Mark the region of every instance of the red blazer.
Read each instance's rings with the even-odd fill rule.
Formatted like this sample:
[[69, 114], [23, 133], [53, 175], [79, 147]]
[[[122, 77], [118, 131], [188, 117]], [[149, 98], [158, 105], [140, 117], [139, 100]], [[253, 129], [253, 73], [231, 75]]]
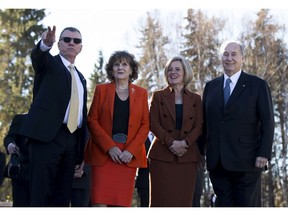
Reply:
[[[90, 133], [90, 137], [85, 150], [85, 162], [92, 165], [102, 166], [109, 157], [108, 150], [116, 145], [112, 138], [112, 132], [114, 101], [116, 90], [115, 81], [107, 84], [101, 84], [97, 85], [94, 93], [94, 97], [88, 114], [88, 126]], [[126, 150], [133, 154], [133, 158], [127, 165], [130, 167], [147, 167], [146, 153], [144, 144], [149, 132], [149, 117], [148, 98], [146, 89], [137, 86], [130, 83], [129, 86], [129, 96], [130, 108], [128, 132], [127, 137], [127, 141], [125, 145], [125, 150]]]

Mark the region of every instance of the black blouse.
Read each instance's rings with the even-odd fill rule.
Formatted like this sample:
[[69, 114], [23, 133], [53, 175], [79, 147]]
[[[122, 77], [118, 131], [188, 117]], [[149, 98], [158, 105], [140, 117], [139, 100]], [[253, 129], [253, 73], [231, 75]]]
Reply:
[[176, 116], [176, 122], [175, 129], [177, 130], [181, 130], [182, 126], [183, 112], [183, 104], [175, 104]]
[[127, 135], [128, 133], [129, 114], [129, 97], [124, 101], [122, 101], [116, 93], [115, 95], [114, 106], [113, 123], [112, 134], [123, 133]]

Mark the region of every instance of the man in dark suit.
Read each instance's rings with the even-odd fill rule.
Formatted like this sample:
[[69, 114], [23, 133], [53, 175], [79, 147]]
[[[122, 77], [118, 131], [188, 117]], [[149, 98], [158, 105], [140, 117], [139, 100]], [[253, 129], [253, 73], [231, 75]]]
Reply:
[[8, 154], [11, 156], [13, 154], [17, 154], [17, 152], [20, 152], [22, 160], [21, 162], [19, 175], [15, 176], [10, 176], [7, 169], [6, 177], [11, 178], [12, 183], [12, 187], [13, 207], [26, 207], [30, 206], [30, 198], [29, 175], [29, 156], [28, 147], [26, 143], [26, 137], [19, 134], [22, 125], [27, 115], [25, 114], [19, 114], [15, 115], [11, 123], [8, 133], [4, 139], [4, 145]]
[[[137, 188], [137, 192], [140, 199], [140, 206], [143, 207], [149, 207], [149, 169], [148, 167], [146, 168], [139, 168], [137, 174], [136, 182], [135, 184], [135, 188]], [[146, 154], [147, 154], [154, 136], [153, 135], [150, 131], [145, 142], [145, 146]]]
[[[271, 156], [274, 131], [274, 118], [273, 107], [270, 90], [267, 82], [256, 76], [245, 73], [242, 69], [243, 59], [243, 49], [240, 43], [236, 41], [230, 41], [223, 43], [220, 49], [222, 56], [222, 63], [225, 74], [207, 83], [205, 87], [203, 95], [204, 117], [205, 122], [204, 127], [204, 136], [207, 141], [206, 152], [207, 166], [214, 191], [217, 196], [217, 206], [226, 207], [246, 207], [259, 205], [256, 199], [259, 199], [259, 188], [257, 186], [261, 177], [261, 173]], [[224, 101], [226, 98], [225, 92], [227, 92], [227, 101], [225, 105]], [[230, 82], [226, 85], [228, 78]]]
[[[69, 206], [74, 170], [81, 169], [85, 144], [86, 123], [87, 109], [86, 104], [87, 98], [86, 81], [84, 77], [77, 69], [74, 65], [76, 57], [82, 50], [82, 37], [80, 31], [73, 27], [66, 28], [61, 32], [58, 44], [59, 55], [52, 56], [49, 52], [55, 41], [56, 26], [52, 28], [48, 27], [48, 30], [42, 34], [42, 38], [32, 51], [31, 55], [32, 63], [35, 72], [35, 76], [33, 92], [33, 100], [27, 117], [21, 129], [21, 133], [28, 138], [31, 169], [31, 206]], [[73, 110], [76, 113], [70, 114]]]
[[[75, 170], [74, 177], [72, 185], [71, 199], [70, 203], [71, 207], [91, 207], [91, 198], [90, 200], [91, 194], [91, 180], [92, 182], [91, 175], [91, 165], [87, 164], [83, 162], [82, 166], [82, 169]], [[90, 135], [89, 132], [88, 128], [86, 128], [86, 143], [88, 140]]]
[[71, 207], [90, 207], [91, 205], [90, 197], [91, 193], [91, 166], [88, 164], [83, 164], [83, 169], [80, 170], [74, 174], [74, 178], [72, 186], [71, 201]]

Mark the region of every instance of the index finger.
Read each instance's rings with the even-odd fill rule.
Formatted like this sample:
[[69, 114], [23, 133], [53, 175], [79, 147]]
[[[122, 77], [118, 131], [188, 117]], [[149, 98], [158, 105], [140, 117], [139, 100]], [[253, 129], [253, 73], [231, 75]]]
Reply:
[[54, 35], [56, 31], [56, 27], [55, 25], [52, 27], [52, 31], [50, 26], [48, 26], [48, 33], [53, 33]]

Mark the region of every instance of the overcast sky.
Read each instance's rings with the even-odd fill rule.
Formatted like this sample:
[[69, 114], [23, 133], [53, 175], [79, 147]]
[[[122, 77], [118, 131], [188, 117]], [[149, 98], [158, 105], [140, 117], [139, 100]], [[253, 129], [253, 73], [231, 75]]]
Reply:
[[[165, 16], [176, 20], [181, 19], [185, 16], [188, 8], [192, 8], [201, 9], [209, 15], [214, 15], [217, 17], [227, 17], [227, 23], [231, 36], [236, 38], [240, 28], [243, 27], [242, 23], [246, 19], [251, 20], [255, 14], [260, 8], [271, 8], [271, 12], [275, 18], [280, 23], [288, 25], [288, 10], [277, 0], [270, 1], [260, 0], [246, 0], [236, 1], [220, 0], [216, 1], [212, 0], [178, 0], [174, 1], [170, 0], [129, 0], [103, 0], [99, 1], [87, 0], [70, 1], [66, 0], [40, 0], [36, 1], [32, 0], [0, 0], [0, 8], [43, 8], [47, 9], [48, 15], [43, 21], [44, 27], [56, 25], [56, 36], [58, 41], [59, 35], [63, 28], [70, 26], [76, 27], [81, 31], [83, 40], [83, 49], [76, 59], [76, 67], [83, 73], [87, 80], [94, 69], [94, 65], [98, 59], [98, 51], [102, 50], [104, 54], [104, 59], [106, 62], [113, 51], [120, 50], [126, 50], [135, 54], [135, 47], [139, 39], [136, 33], [140, 28], [139, 24], [145, 19], [147, 11], [153, 11], [158, 8], [165, 23]], [[57, 44], [54, 44], [51, 54], [58, 54]]]

